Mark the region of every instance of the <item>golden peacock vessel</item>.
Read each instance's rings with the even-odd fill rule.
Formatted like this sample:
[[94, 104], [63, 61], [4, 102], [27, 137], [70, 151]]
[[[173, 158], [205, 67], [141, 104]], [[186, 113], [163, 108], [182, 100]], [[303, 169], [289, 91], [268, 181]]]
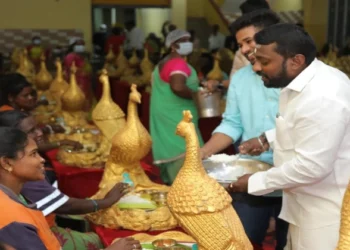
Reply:
[[76, 73], [77, 69], [74, 62], [71, 67], [70, 80], [69, 86], [66, 90], [61, 97], [61, 110], [56, 113], [53, 118], [59, 124], [64, 127], [67, 133], [62, 133], [50, 134], [48, 137], [49, 141], [53, 142], [62, 140], [67, 139], [80, 142], [84, 145], [87, 145], [90, 149], [94, 145], [100, 143], [101, 134], [97, 133], [92, 133], [90, 132], [96, 130], [95, 126], [88, 123], [88, 112], [83, 111], [85, 103], [85, 96], [84, 94], [78, 85], [76, 79]]
[[252, 250], [253, 248], [245, 232], [240, 220], [231, 204], [232, 200], [230, 196], [223, 187], [207, 174], [202, 165], [200, 154], [200, 147], [195, 128], [190, 111], [183, 111], [183, 120], [177, 125], [176, 134], [184, 138], [186, 142], [186, 154], [184, 164], [176, 178], [167, 196], [167, 203], [171, 211], [183, 229], [197, 241], [200, 250]]
[[[213, 68], [207, 75], [207, 80], [214, 80], [220, 82], [222, 82], [224, 79], [224, 75], [223, 71], [220, 66], [221, 56], [218, 51], [214, 56], [214, 64]], [[220, 110], [223, 114], [226, 108], [226, 100], [222, 98], [221, 97], [220, 104]]]
[[135, 51], [134, 50], [131, 58], [130, 58], [128, 62], [129, 68], [128, 70], [124, 72], [120, 79], [129, 82], [137, 82], [137, 87], [146, 86], [147, 90], [150, 91], [151, 82], [152, 74], [154, 68], [154, 64], [150, 61], [149, 57], [149, 53], [147, 49], [144, 49], [144, 56], [140, 63], [140, 61], [137, 56]]
[[56, 76], [52, 82], [50, 86], [49, 90], [59, 109], [57, 110], [61, 110], [61, 96], [66, 92], [69, 87], [69, 85], [66, 81], [63, 76], [63, 72], [62, 63], [60, 59], [61, 58], [57, 58], [55, 62], [56, 70]]
[[60, 109], [60, 107], [56, 105], [56, 102], [49, 89], [50, 89], [51, 83], [52, 85], [53, 78], [51, 74], [47, 69], [46, 64], [46, 58], [43, 52], [40, 57], [40, 68], [38, 74], [36, 75], [34, 83], [36, 88], [37, 92], [38, 99], [42, 99], [47, 100], [48, 104], [49, 105], [41, 105], [36, 108], [34, 112], [34, 116], [35, 115], [38, 122], [44, 123], [48, 123], [50, 120], [50, 116], [55, 113]]
[[350, 183], [349, 183], [343, 199], [341, 214], [340, 235], [337, 248], [334, 250], [346, 250], [350, 249]]
[[[113, 102], [110, 92], [110, 85], [108, 77], [107, 70], [103, 69], [99, 79], [103, 86], [103, 93], [101, 98], [92, 113], [92, 119], [99, 131], [97, 144], [87, 144], [85, 149], [77, 152], [66, 148], [61, 148], [58, 153], [57, 157], [60, 162], [67, 165], [82, 167], [91, 167], [106, 162], [111, 148], [113, 136], [121, 129], [125, 126], [125, 115], [118, 105]], [[85, 136], [89, 136], [88, 132]]]
[[26, 49], [22, 49], [22, 51], [18, 52], [18, 55], [15, 55], [19, 57], [19, 66], [16, 72], [24, 76], [27, 80], [29, 82], [33, 84], [34, 84], [35, 78], [35, 69], [33, 64], [28, 57], [28, 52]]
[[[132, 182], [133, 190], [128, 195], [136, 195], [140, 192], [162, 192], [166, 193], [169, 189], [169, 187], [152, 182], [145, 173], [139, 162], [150, 152], [152, 143], [151, 138], [148, 132], [143, 126], [139, 119], [137, 106], [141, 101], [141, 95], [137, 90], [135, 84], [132, 84], [129, 99], [126, 125], [116, 133], [112, 140], [112, 146], [109, 157], [105, 166], [103, 177], [99, 185], [99, 191], [91, 198], [96, 199], [102, 199], [116, 183], [124, 181], [125, 174], [127, 174]], [[168, 230], [177, 226], [177, 222], [170, 212], [168, 207], [163, 205], [150, 210], [140, 209], [122, 209], [116, 204], [110, 208], [93, 213], [86, 217], [96, 224], [111, 228], [122, 228], [139, 231], [156, 230]]]

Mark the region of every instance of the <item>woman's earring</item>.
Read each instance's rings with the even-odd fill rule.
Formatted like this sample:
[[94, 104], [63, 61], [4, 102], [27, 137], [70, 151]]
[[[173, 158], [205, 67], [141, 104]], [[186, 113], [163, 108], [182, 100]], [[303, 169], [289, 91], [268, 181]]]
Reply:
[[13, 170], [13, 169], [14, 168], [10, 167], [6, 169], [10, 174]]

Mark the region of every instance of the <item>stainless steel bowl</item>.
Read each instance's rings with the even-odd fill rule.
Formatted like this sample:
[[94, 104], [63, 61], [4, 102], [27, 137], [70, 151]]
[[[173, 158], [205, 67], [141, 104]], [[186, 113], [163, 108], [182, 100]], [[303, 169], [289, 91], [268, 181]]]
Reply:
[[151, 198], [157, 205], [158, 206], [166, 206], [167, 204], [166, 205], [167, 197], [167, 192], [155, 192], [151, 194]]
[[266, 163], [257, 160], [240, 158], [236, 162], [232, 163], [220, 163], [214, 162], [210, 160], [205, 160], [202, 162], [205, 169], [209, 176], [215, 179], [226, 189], [230, 183], [237, 181], [237, 179], [245, 174], [252, 174], [261, 171], [267, 170], [273, 166]]
[[175, 240], [171, 239], [160, 239], [152, 242], [152, 244], [155, 250], [170, 250], [178, 243]]

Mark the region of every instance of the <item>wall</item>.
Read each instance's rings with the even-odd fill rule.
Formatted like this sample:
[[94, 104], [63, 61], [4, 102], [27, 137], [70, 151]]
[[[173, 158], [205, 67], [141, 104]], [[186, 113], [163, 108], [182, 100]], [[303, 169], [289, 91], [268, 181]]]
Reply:
[[136, 9], [136, 20], [137, 26], [141, 28], [144, 32], [146, 36], [151, 32], [155, 33], [158, 37], [163, 37], [162, 33], [161, 32], [162, 26], [164, 22], [170, 20], [170, 9], [168, 8], [140, 8]]
[[286, 11], [295, 11], [302, 10], [303, 8], [303, 0], [271, 0], [267, 2], [269, 2], [271, 9], [277, 12]]
[[177, 26], [177, 28], [182, 29], [186, 29], [187, 27], [187, 14], [188, 2], [192, 0], [174, 0], [172, 1], [171, 10], [171, 22]]
[[[87, 44], [87, 49], [91, 48], [91, 0], [10, 0], [2, 0], [0, 11], [0, 29], [65, 29], [80, 30], [84, 33], [84, 37]], [[68, 42], [68, 36], [67, 38], [67, 44]]]
[[200, 17], [204, 17], [204, 6], [203, 1], [208, 1], [206, 0], [187, 0], [187, 16], [190, 17], [194, 17], [198, 18]]
[[228, 27], [226, 22], [222, 19], [218, 12], [214, 8], [210, 0], [187, 0], [187, 17], [196, 18], [205, 18], [210, 25], [217, 24], [220, 26], [220, 30], [223, 34], [228, 35], [229, 33]]
[[328, 0], [304, 0], [304, 28], [308, 31], [315, 41], [316, 44], [319, 50], [326, 42], [327, 37], [328, 21]]
[[[140, 6], [144, 5], [151, 6], [169, 6], [171, 1], [171, 0], [91, 0], [92, 2], [92, 4], [103, 4], [122, 5], [129, 5], [129, 6], [133, 5]], [[70, 1], [74, 1], [76, 0], [68, 0]], [[172, 0], [174, 1], [179, 1], [177, 0]]]

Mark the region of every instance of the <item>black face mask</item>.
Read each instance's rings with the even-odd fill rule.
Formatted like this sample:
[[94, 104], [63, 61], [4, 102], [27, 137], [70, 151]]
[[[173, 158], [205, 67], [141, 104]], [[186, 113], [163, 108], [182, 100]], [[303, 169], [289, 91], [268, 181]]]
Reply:
[[289, 83], [295, 78], [288, 77], [286, 67], [286, 59], [285, 59], [282, 64], [282, 67], [279, 73], [274, 77], [269, 77], [264, 73], [260, 71], [256, 73], [269, 81], [264, 82], [265, 87], [270, 88], [283, 88], [289, 85]]

